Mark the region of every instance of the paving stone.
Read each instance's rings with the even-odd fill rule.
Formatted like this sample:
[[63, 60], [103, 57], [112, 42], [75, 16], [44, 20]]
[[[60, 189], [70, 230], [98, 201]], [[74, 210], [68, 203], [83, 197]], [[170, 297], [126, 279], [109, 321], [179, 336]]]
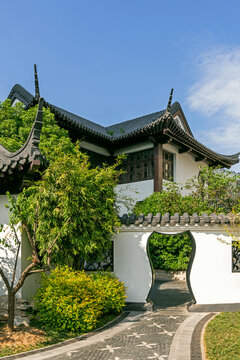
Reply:
[[129, 326], [127, 330], [122, 331], [108, 339], [99, 342], [91, 346], [86, 347], [52, 358], [53, 359], [65, 360], [71, 358], [71, 359], [88, 360], [99, 360], [103, 359], [116, 360], [125, 360], [158, 359], [167, 360], [173, 337], [180, 323], [186, 319], [187, 315], [181, 315], [175, 316], [153, 313], [150, 315], [146, 315], [140, 318]]

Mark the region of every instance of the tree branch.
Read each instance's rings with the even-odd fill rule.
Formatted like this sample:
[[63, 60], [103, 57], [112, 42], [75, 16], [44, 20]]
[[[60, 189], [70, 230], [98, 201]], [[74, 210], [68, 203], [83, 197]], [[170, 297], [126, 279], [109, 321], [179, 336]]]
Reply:
[[17, 264], [19, 254], [20, 246], [21, 244], [19, 240], [18, 242], [18, 246], [16, 255], [14, 267], [13, 272], [11, 285], [11, 289], [13, 288], [15, 279]]
[[11, 289], [10, 284], [1, 267], [0, 268], [0, 274], [9, 292]]
[[18, 281], [16, 285], [13, 289], [13, 294], [15, 295], [17, 292], [22, 286], [24, 282], [24, 281], [28, 274], [37, 264], [34, 260], [30, 265], [29, 264], [22, 273], [19, 280]]
[[33, 255], [37, 263], [41, 263], [40, 262], [38, 254], [35, 243], [35, 240], [33, 243], [33, 241], [27, 226], [25, 222], [23, 222], [23, 227], [27, 234], [28, 238], [29, 241], [33, 252]]
[[25, 230], [27, 234], [30, 244], [32, 248], [33, 251], [34, 249], [32, 239], [29, 231], [25, 222], [23, 222], [23, 227]]
[[48, 271], [51, 269], [48, 267], [43, 269], [38, 269], [30, 271], [27, 275], [28, 276], [34, 274], [43, 272]]

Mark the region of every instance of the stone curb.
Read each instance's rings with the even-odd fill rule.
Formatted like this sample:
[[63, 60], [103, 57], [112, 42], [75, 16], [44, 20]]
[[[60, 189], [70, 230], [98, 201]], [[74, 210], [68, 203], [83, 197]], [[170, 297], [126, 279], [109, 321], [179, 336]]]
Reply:
[[201, 332], [200, 341], [202, 357], [201, 360], [207, 360], [206, 354], [206, 350], [204, 342], [204, 336], [206, 327], [211, 320], [218, 314], [220, 313], [213, 313], [215, 314], [211, 314], [213, 315], [207, 319], [206, 319], [205, 323], [201, 326]]
[[[169, 360], [195, 360], [191, 353], [191, 349], [192, 337], [195, 329], [198, 323], [209, 315], [209, 313], [196, 313], [191, 315], [180, 325], [175, 334], [172, 343], [169, 355]], [[200, 337], [197, 338], [200, 344]], [[195, 359], [198, 360], [198, 358]]]
[[198, 322], [193, 331], [191, 342], [191, 350], [190, 348], [191, 354], [191, 360], [200, 360], [205, 359], [205, 355], [203, 343], [204, 331], [205, 328], [207, 323], [212, 319], [215, 314], [216, 313], [210, 313], [203, 318], [203, 319]]
[[[116, 325], [126, 318], [130, 313], [129, 311], [124, 311], [124, 312], [111, 321], [105, 325], [91, 332], [66, 340], [62, 342], [51, 345], [41, 348], [24, 352], [7, 356], [1, 357], [0, 358], [2, 360], [12, 360], [21, 358], [27, 360], [29, 356], [33, 355], [33, 356], [37, 355], [36, 359], [44, 358], [45, 357], [41, 357], [40, 353], [51, 351], [51, 352], [61, 347], [73, 344], [81, 340], [84, 340], [103, 332], [104, 331]], [[50, 356], [53, 356], [53, 352], [52, 355]]]

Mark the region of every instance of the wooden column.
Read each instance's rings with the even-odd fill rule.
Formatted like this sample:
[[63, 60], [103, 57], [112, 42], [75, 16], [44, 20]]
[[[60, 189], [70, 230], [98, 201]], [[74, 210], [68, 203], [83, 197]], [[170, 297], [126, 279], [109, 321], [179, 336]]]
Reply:
[[163, 159], [163, 155], [162, 144], [156, 143], [154, 145], [154, 192], [158, 192], [162, 191], [162, 174], [163, 170], [162, 167]]

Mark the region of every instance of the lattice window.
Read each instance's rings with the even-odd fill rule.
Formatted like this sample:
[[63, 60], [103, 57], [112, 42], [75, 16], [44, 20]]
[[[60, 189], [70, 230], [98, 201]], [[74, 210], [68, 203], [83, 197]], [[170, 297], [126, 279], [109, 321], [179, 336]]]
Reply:
[[171, 153], [167, 151], [163, 150], [163, 179], [166, 180], [172, 181], [174, 180], [173, 165], [174, 159], [174, 155]]
[[127, 183], [153, 179], [154, 175], [154, 153], [153, 149], [149, 149], [149, 150], [140, 151], [135, 153], [127, 154], [127, 158], [124, 163], [122, 167], [126, 174], [122, 174], [121, 178], [120, 179], [120, 183]]
[[233, 241], [232, 244], [232, 272], [240, 272], [240, 250], [239, 246], [237, 246]]
[[105, 250], [102, 254], [101, 259], [94, 259], [94, 255], [91, 262], [85, 262], [84, 266], [84, 270], [87, 271], [112, 271], [114, 270], [113, 257], [113, 241], [111, 241], [111, 245], [110, 249]]

